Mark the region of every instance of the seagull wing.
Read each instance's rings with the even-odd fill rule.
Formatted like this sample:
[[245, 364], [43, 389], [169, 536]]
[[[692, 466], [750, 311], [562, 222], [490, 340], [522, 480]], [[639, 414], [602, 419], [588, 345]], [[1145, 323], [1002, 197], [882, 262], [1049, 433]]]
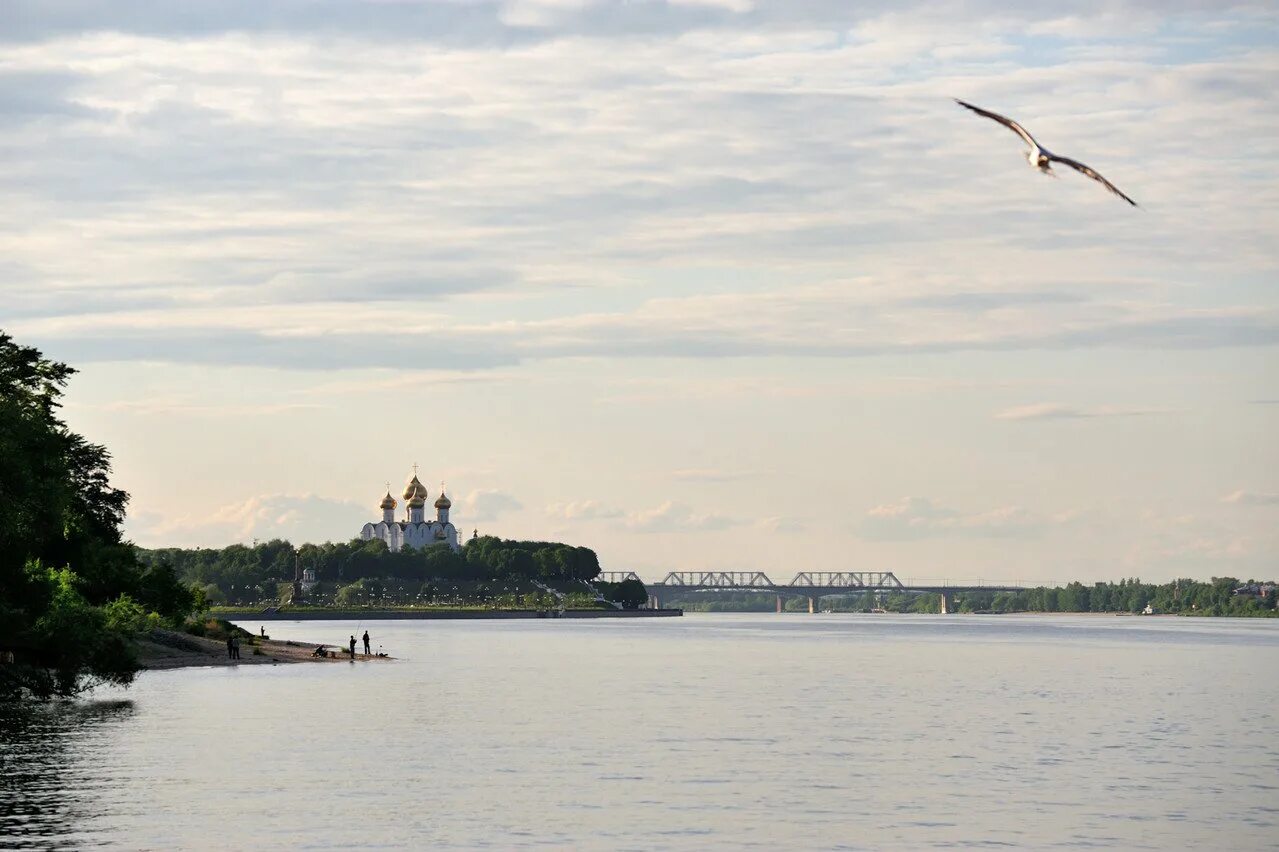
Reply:
[[1033, 148], [1040, 149], [1039, 143], [1017, 122], [999, 114], [983, 109], [959, 99], [954, 99], [959, 105], [976, 113], [1000, 123], [1014, 132]]
[[1048, 153], [1047, 155], [1050, 161], [1060, 163], [1076, 170], [1082, 174], [1100, 183], [1113, 193], [1135, 207], [1139, 205], [1096, 171], [1087, 165], [1072, 159]]

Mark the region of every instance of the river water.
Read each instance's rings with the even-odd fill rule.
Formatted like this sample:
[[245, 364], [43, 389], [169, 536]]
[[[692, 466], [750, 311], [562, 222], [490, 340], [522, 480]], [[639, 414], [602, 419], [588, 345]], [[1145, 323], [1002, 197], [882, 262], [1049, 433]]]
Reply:
[[0, 845], [7, 848], [252, 849], [596, 848], [601, 849], [911, 849], [961, 847], [1263, 849], [1279, 844], [1279, 620], [1050, 616], [714, 615], [678, 619], [271, 623], [272, 637], [337, 643], [366, 628], [397, 662], [178, 670], [143, 674], [130, 690], [0, 716]]

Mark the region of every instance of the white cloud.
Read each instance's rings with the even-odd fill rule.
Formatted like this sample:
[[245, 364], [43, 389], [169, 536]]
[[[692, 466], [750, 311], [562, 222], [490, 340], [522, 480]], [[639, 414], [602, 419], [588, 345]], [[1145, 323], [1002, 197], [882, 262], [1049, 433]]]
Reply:
[[470, 492], [459, 501], [462, 512], [456, 513], [468, 523], [494, 521], [504, 516], [522, 509], [524, 504], [512, 495], [499, 489], [478, 489]]
[[1046, 521], [1019, 507], [1006, 506], [973, 513], [966, 513], [938, 505], [924, 497], [905, 497], [896, 502], [878, 505], [868, 510], [860, 526], [861, 535], [867, 539], [904, 540], [957, 536], [1002, 538], [1038, 535]]
[[363, 524], [370, 520], [368, 508], [349, 500], [335, 499], [312, 494], [272, 494], [254, 496], [242, 501], [225, 505], [206, 515], [184, 514], [176, 517], [155, 512], [130, 513], [125, 525], [128, 534], [143, 546], [160, 547], [176, 545], [222, 547], [235, 543], [281, 538], [297, 543], [309, 542], [344, 541], [357, 537]]
[[740, 521], [714, 513], [698, 513], [685, 504], [667, 501], [654, 508], [632, 512], [627, 515], [625, 523], [626, 527], [637, 532], [688, 532], [719, 531], [740, 525]]
[[[1219, 112], [1231, 116], [1234, 139], [1267, 140], [1279, 126], [1262, 81], [1279, 67], [1269, 54], [1240, 54], [1200, 29], [1202, 14], [1158, 44], [1176, 57], [1188, 34], [1205, 41], [1203, 58], [1131, 57], [1122, 63], [1076, 60], [1037, 44], [1037, 62], [1019, 66], [1016, 39], [1036, 25], [1070, 40], [1089, 37], [1070, 28], [1097, 15], [1086, 3], [1042, 14], [981, 3], [921, 15], [911, 7], [765, 4], [745, 15], [742, 2], [625, 8], [576, 0], [500, 5], [379, 4], [330, 10], [317, 21], [293, 13], [204, 15], [198, 33], [180, 16], [140, 9], [120, 20], [28, 10], [0, 78], [0, 102], [17, 122], [0, 148], [12, 165], [0, 185], [21, 202], [0, 216], [0, 252], [18, 273], [0, 280], [22, 336], [57, 344], [78, 360], [152, 360], [326, 368], [397, 367], [406, 355], [433, 353], [441, 367], [488, 368], [581, 354], [616, 358], [757, 356], [848, 357], [897, 352], [1230, 346], [1279, 343], [1274, 301], [1241, 291], [1204, 301], [1189, 297], [1204, 241], [1218, 247], [1210, 265], [1258, 272], [1268, 260], [1267, 189], [1232, 142], [1208, 131]], [[958, 77], [1030, 120], [1134, 177], [1149, 174], [1150, 213], [1136, 218], [1086, 180], [1047, 183], [1017, 167], [1015, 140], [967, 118], [947, 100]], [[704, 269], [732, 284], [673, 288], [660, 283], [678, 269]], [[1154, 21], [1150, 9], [1126, 5], [1107, 12], [1115, 21]], [[61, 250], [91, 232], [94, 252]], [[501, 19], [525, 9], [541, 29]], [[1089, 210], [1063, 227], [1060, 210]], [[611, 295], [623, 286], [636, 295], [620, 304]], [[951, 169], [971, 157], [990, 168]], [[382, 346], [368, 342], [369, 328], [387, 334]], [[1203, 216], [1182, 213], [1190, 196]]]
[[515, 27], [551, 28], [572, 18], [574, 13], [593, 5], [592, 0], [510, 0], [502, 8], [500, 19], [504, 24]]
[[1034, 420], [1086, 419], [1141, 416], [1168, 413], [1166, 410], [1116, 407], [1098, 407], [1086, 408], [1054, 403], [1040, 403], [1008, 408], [995, 414], [995, 419], [1017, 421]]
[[685, 468], [672, 471], [670, 475], [672, 479], [685, 482], [725, 482], [743, 479], [752, 475], [749, 471], [714, 468]]
[[1238, 490], [1223, 497], [1222, 502], [1234, 504], [1259, 506], [1260, 505], [1279, 505], [1279, 493], [1251, 492], [1243, 490]]
[[701, 6], [715, 8], [721, 8], [736, 13], [743, 13], [751, 11], [755, 5], [753, 0], [666, 0], [671, 6]]
[[769, 534], [802, 532], [806, 527], [805, 523], [797, 518], [781, 516], [770, 516], [757, 519], [753, 525], [757, 528]]
[[121, 412], [147, 416], [160, 415], [197, 415], [214, 418], [268, 416], [280, 413], [313, 411], [329, 407], [318, 403], [292, 403], [286, 402], [232, 405], [203, 403], [191, 396], [168, 398], [150, 398], [139, 400], [121, 400], [100, 406], [104, 411]]
[[595, 500], [584, 500], [551, 504], [545, 508], [548, 516], [559, 520], [572, 521], [585, 521], [618, 518], [625, 514], [622, 510], [606, 506]]
[[1200, 576], [1228, 576], [1238, 573], [1242, 574], [1266, 565], [1265, 553], [1257, 551], [1254, 537], [1240, 531], [1232, 525], [1187, 513], [1173, 514], [1147, 510], [1130, 520], [1131, 543], [1123, 559], [1124, 565], [1148, 567], [1168, 573], [1171, 566], [1172, 576], [1183, 576], [1185, 572]]

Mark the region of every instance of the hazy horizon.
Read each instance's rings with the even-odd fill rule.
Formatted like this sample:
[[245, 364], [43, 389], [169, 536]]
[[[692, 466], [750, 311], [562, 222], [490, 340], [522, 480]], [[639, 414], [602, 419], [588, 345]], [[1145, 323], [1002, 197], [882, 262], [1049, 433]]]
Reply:
[[[1279, 11], [1266, 3], [1059, 2], [1048, 12], [985, 1], [919, 4], [689, 0], [616, 5], [580, 0], [494, 2], [178, 5], [11, 2], [0, 9], [0, 195], [0, 328], [77, 368], [63, 411], [70, 426], [113, 452], [115, 484], [133, 494], [126, 530], [140, 546], [218, 546], [257, 539], [348, 540], [373, 519], [387, 480], [397, 498], [415, 462], [433, 500], [445, 481], [460, 531], [592, 546], [606, 570], [761, 570], [780, 580], [800, 570], [892, 570], [900, 576], [1035, 582], [1190, 576], [1274, 577], [1279, 543], [1279, 300], [1276, 296]], [[1143, 205], [1136, 210], [1068, 168], [1052, 181], [1029, 169], [1011, 132], [955, 106], [955, 96], [1016, 118], [1050, 149], [1090, 164]]]

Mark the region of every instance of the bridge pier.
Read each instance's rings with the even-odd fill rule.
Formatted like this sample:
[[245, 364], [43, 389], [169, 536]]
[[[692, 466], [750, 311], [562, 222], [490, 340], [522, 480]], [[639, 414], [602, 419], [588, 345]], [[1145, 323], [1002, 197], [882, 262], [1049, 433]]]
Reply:
[[659, 597], [655, 594], [650, 597], [650, 607], [655, 610], [661, 608]]
[[809, 614], [814, 614], [818, 612], [818, 598], [811, 596], [808, 599], [808, 608]]
[[955, 610], [954, 596], [952, 592], [944, 591], [940, 593], [940, 614], [952, 614]]
[[776, 595], [776, 613], [781, 614], [784, 610], [783, 603], [783, 599], [781, 595]]

